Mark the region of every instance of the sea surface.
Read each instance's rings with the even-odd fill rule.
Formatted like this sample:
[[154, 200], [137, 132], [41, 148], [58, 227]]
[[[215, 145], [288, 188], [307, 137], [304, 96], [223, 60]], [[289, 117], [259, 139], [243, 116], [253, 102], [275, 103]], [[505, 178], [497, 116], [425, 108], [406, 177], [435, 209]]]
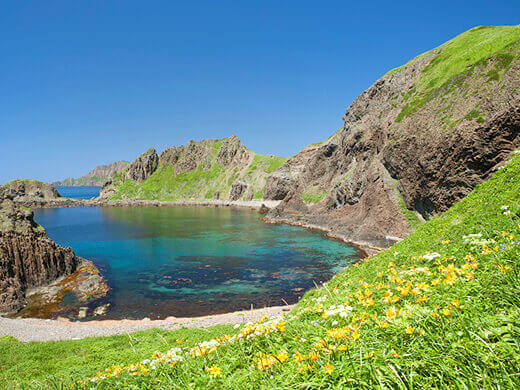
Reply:
[[94, 198], [99, 196], [101, 187], [81, 186], [58, 186], [56, 188], [63, 197], [75, 199], [89, 199]]
[[258, 212], [246, 209], [174, 206], [170, 207], [81, 207], [35, 210], [35, 220], [45, 228], [49, 237], [64, 246], [71, 246], [77, 255], [89, 259], [99, 266], [108, 279], [112, 292], [108, 300], [112, 304], [106, 318], [164, 318], [171, 315], [180, 317], [206, 315], [260, 307], [295, 303], [305, 291], [330, 278], [361, 257], [357, 249], [307, 229], [285, 225], [264, 224]]

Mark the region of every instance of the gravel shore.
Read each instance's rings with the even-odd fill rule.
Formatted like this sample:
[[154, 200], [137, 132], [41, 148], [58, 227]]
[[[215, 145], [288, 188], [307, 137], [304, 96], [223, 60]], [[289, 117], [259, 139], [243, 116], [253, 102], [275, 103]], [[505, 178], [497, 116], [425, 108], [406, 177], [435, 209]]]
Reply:
[[158, 328], [172, 330], [184, 327], [190, 328], [205, 327], [222, 324], [233, 324], [257, 321], [265, 315], [270, 316], [277, 316], [292, 309], [295, 305], [288, 305], [228, 313], [209, 316], [189, 318], [181, 318], [169, 317], [164, 320], [113, 320], [78, 322], [71, 322], [67, 320], [25, 319], [19, 318], [13, 319], [0, 317], [0, 336], [12, 336], [23, 342], [40, 341], [75, 340], [90, 337], [106, 336], [129, 333], [154, 328]]

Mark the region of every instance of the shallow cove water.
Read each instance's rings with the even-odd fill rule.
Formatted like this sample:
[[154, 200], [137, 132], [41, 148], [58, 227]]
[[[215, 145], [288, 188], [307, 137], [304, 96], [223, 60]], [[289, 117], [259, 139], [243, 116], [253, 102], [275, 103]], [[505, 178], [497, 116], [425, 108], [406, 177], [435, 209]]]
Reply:
[[358, 250], [336, 240], [328, 239], [321, 234], [293, 226], [265, 224], [256, 211], [230, 208], [184, 207], [90, 207], [39, 209], [35, 211], [35, 220], [45, 228], [49, 237], [64, 246], [71, 246], [77, 255], [91, 260], [101, 268], [113, 290], [109, 300], [112, 306], [104, 318], [164, 318], [168, 316], [182, 317], [207, 315], [259, 307], [295, 303], [304, 292], [318, 283], [325, 281], [360, 257]]

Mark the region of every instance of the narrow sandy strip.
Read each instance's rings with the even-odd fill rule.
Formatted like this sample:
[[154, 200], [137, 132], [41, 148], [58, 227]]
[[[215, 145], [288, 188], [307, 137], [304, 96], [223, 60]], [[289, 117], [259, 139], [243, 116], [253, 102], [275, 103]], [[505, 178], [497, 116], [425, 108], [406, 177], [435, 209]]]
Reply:
[[19, 318], [13, 319], [0, 317], [0, 336], [12, 336], [23, 342], [40, 341], [75, 340], [91, 337], [107, 336], [119, 334], [124, 334], [154, 328], [172, 330], [184, 327], [188, 328], [205, 327], [222, 324], [236, 324], [257, 321], [265, 315], [270, 316], [276, 316], [290, 311], [295, 305], [287, 305], [235, 312], [202, 317], [182, 318], [169, 317], [164, 320], [151, 320], [147, 319], [139, 320], [96, 320], [85, 322], [71, 322], [67, 320], [23, 319]]

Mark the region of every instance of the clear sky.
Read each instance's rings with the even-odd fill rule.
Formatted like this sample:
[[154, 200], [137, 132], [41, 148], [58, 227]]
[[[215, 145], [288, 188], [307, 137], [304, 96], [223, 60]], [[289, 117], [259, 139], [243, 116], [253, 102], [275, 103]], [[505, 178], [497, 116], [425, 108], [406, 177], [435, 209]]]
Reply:
[[151, 146], [160, 151], [169, 146], [184, 144], [191, 139], [218, 138], [236, 134], [248, 148], [263, 154], [293, 155], [310, 143], [325, 139], [341, 126], [343, 113], [356, 96], [389, 70], [475, 26], [482, 25], [512, 25], [520, 23], [520, 1], [401, 1], [236, 1], [129, 1], [24, 1], [0, 2], [0, 146], [0, 183], [16, 178], [33, 178], [45, 181], [81, 176], [98, 165], [120, 160], [131, 160]]

